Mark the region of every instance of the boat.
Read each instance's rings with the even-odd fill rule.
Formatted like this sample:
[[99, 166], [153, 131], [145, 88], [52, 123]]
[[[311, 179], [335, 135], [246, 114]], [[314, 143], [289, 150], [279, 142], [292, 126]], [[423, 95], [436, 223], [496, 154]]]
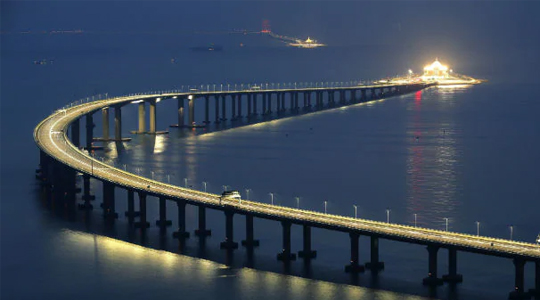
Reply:
[[216, 45], [212, 43], [210, 45], [206, 46], [201, 46], [191, 47], [190, 49], [193, 51], [201, 52], [212, 51], [222, 51], [223, 49], [224, 48], [220, 45]]
[[292, 43], [288, 43], [289, 46], [292, 46], [300, 48], [314, 48], [326, 46], [325, 44], [319, 43], [315, 40], [312, 40], [309, 36], [305, 41], [299, 40], [301, 39], [296, 39], [296, 41]]

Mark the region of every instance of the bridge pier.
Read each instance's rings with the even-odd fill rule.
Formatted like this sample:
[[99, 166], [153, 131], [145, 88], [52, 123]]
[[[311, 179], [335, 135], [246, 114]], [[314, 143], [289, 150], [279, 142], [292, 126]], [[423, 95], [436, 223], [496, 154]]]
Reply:
[[295, 92], [294, 95], [294, 103], [295, 107], [294, 107], [297, 112], [299, 111], [299, 96], [298, 92]]
[[340, 90], [339, 94], [340, 94], [339, 104], [340, 103], [342, 105], [346, 104], [345, 92], [344, 90]]
[[252, 247], [256, 247], [260, 244], [259, 240], [255, 240], [254, 237], [253, 215], [250, 214], [246, 214], [246, 239], [241, 241], [242, 245], [248, 248]]
[[93, 117], [92, 113], [88, 113], [87, 115], [86, 113], [86, 148], [90, 154], [93, 149], [92, 143], [93, 141], [93, 129], [95, 126], [95, 124], [93, 122]]
[[198, 206], [198, 229], [195, 230], [195, 235], [202, 237], [210, 236], [211, 234], [211, 230], [207, 229], [206, 226], [206, 209], [203, 205], [199, 205], [201, 206]]
[[107, 107], [102, 109], [102, 120], [103, 140], [105, 141], [109, 140], [109, 107]]
[[219, 96], [214, 96], [215, 104], [215, 119], [214, 123], [217, 124], [221, 123], [220, 122], [219, 115]]
[[360, 102], [364, 102], [367, 101], [366, 90], [367, 89], [362, 89], [361, 92], [361, 98]]
[[238, 103], [237, 108], [238, 106], [237, 117], [239, 119], [243, 118], [242, 117], [242, 94], [238, 94], [238, 100], [237, 98]]
[[115, 127], [115, 140], [117, 141], [121, 141], [122, 139], [122, 125], [121, 112], [121, 108], [119, 105], [114, 107], [114, 111], [115, 115], [114, 117]]
[[134, 208], [134, 191], [132, 190], [127, 190], [128, 205], [128, 209], [125, 213], [125, 216], [129, 218], [128, 219], [129, 224], [131, 224], [134, 222], [134, 218], [139, 216], [140, 215], [138, 211], [137, 213]]
[[463, 281], [463, 279], [462, 275], [457, 273], [457, 250], [452, 247], [448, 249], [449, 261], [448, 260], [449, 269], [449, 273], [445, 275], [442, 276], [443, 281], [453, 283], [459, 283]]
[[252, 99], [253, 103], [253, 116], [257, 116], [258, 115], [257, 108], [257, 102], [258, 94], [254, 94]]
[[207, 94], [205, 97], [205, 117], [204, 124], [208, 124], [210, 123], [209, 118], [209, 97]]
[[138, 132], [136, 133], [142, 134], [146, 132], [146, 114], [145, 103], [146, 102], [142, 101], [138, 103]]
[[140, 228], [143, 230], [145, 230], [150, 227], [150, 225], [147, 221], [147, 213], [146, 200], [147, 194], [143, 192], [138, 192], [139, 200], [139, 211], [140, 221], [134, 224], [135, 228]]
[[514, 258], [513, 263], [515, 267], [515, 284], [514, 289], [513, 291], [509, 293], [509, 299], [530, 299], [530, 295], [525, 291], [524, 286], [524, 267], [526, 262], [524, 259], [518, 258]]
[[535, 287], [529, 291], [531, 296], [535, 297], [535, 299], [540, 299], [540, 260], [534, 262], [535, 264]]
[[152, 134], [156, 134], [156, 116], [157, 112], [156, 111], [156, 99], [154, 99], [149, 101], [149, 133]]
[[237, 119], [236, 112], [236, 95], [232, 94], [231, 97], [231, 112], [232, 114], [231, 121], [233, 121]]
[[345, 272], [352, 273], [357, 273], [364, 272], [364, 266], [360, 265], [359, 264], [359, 233], [355, 232], [351, 232], [349, 233], [351, 245], [351, 257], [350, 264], [346, 266], [345, 267]]
[[167, 226], [171, 226], [172, 225], [172, 221], [171, 220], [167, 220], [166, 215], [166, 199], [163, 197], [159, 197], [159, 220], [156, 220], [156, 226], [160, 227], [161, 230], [164, 230]]
[[189, 238], [190, 234], [186, 230], [185, 219], [185, 215], [186, 201], [183, 199], [182, 199], [175, 201], [177, 202], [178, 212], [178, 230], [175, 232], [173, 232], [173, 237], [176, 238], [180, 239]]
[[102, 206], [103, 210], [103, 217], [108, 220], [113, 220], [118, 218], [118, 215], [115, 211], [115, 196], [114, 191], [115, 185], [112, 183], [108, 183], [110, 182], [103, 181], [103, 202]]
[[195, 111], [194, 102], [194, 98], [191, 94], [188, 98], [188, 127], [189, 127], [193, 126], [195, 122], [194, 115], [194, 109]]
[[365, 268], [370, 270], [374, 272], [377, 272], [384, 269], [384, 262], [379, 261], [379, 238], [375, 236], [371, 236], [370, 239], [370, 261], [365, 264]]
[[303, 225], [303, 250], [302, 250], [298, 252], [298, 256], [305, 259], [311, 259], [316, 257], [317, 256], [317, 252], [311, 249], [311, 227], [307, 225]]
[[227, 120], [226, 115], [226, 99], [225, 95], [223, 95], [221, 96], [222, 102], [222, 116], [221, 121], [225, 121]]
[[74, 145], [78, 148], [80, 147], [80, 120], [81, 119], [77, 118], [70, 124], [71, 136], [71, 140]]
[[83, 178], [83, 192], [82, 199], [84, 202], [83, 204], [79, 204], [79, 206], [78, 206], [80, 210], [92, 210], [94, 205], [90, 204], [90, 201], [95, 199], [95, 196], [91, 195], [90, 192], [90, 175], [84, 173]]
[[423, 279], [423, 283], [424, 285], [435, 286], [444, 284], [442, 279], [437, 277], [437, 255], [439, 248], [439, 246], [433, 245], [428, 245], [427, 248], [429, 257], [428, 262], [428, 277], [427, 277]]
[[247, 118], [248, 120], [251, 119], [252, 115], [252, 94], [248, 94], [247, 97]]
[[277, 254], [277, 259], [283, 261], [288, 261], [295, 260], [296, 258], [296, 254], [291, 253], [291, 225], [292, 225], [290, 221], [281, 221], [283, 234], [282, 237], [282, 246], [283, 244], [282, 252]]
[[[272, 93], [270, 93], [268, 94], [267, 109], [267, 114], [272, 114]], [[276, 96], [277, 98], [277, 93]]]
[[281, 98], [285, 96], [285, 93], [277, 93], [276, 96], [277, 107], [276, 110], [278, 115], [286, 108], [284, 107], [282, 109], [282, 103]]
[[[285, 102], [286, 93], [284, 92], [285, 93], [281, 93], [281, 98], [278, 97], [278, 102], [281, 101], [281, 111], [284, 112], [286, 111]], [[292, 102], [292, 95], [293, 94], [289, 93], [291, 100]], [[278, 108], [278, 112], [280, 111]]]
[[262, 115], [266, 115], [267, 113], [267, 95], [268, 94], [264, 93], [262, 95]]
[[234, 242], [233, 227], [233, 222], [234, 212], [230, 210], [225, 210], [226, 224], [226, 237], [224, 242], [221, 242], [220, 247], [222, 249], [229, 249], [229, 250], [238, 248], [238, 243]]

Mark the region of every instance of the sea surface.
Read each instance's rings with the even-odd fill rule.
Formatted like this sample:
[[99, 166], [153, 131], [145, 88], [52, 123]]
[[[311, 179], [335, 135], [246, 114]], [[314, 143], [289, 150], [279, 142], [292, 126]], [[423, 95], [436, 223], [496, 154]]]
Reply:
[[[241, 84], [365, 81], [420, 69], [435, 58], [400, 40], [354, 43], [343, 42], [317, 49], [293, 49], [262, 35], [225, 32], [170, 32], [143, 31], [140, 23], [109, 32], [105, 25], [79, 33], [38, 33], [43, 24], [64, 24], [53, 17], [59, 7], [76, 14], [81, 8], [98, 15], [101, 9], [57, 2], [27, 3], [6, 7], [17, 13], [28, 12], [24, 22], [3, 23], [1, 39], [1, 200], [1, 249], [0, 290], [2, 299], [135, 299], [188, 297], [194, 299], [505, 299], [513, 287], [514, 274], [511, 260], [458, 252], [458, 271], [465, 278], [462, 284], [429, 289], [420, 283], [427, 273], [427, 252], [423, 246], [381, 240], [380, 255], [386, 270], [375, 276], [368, 272], [352, 278], [342, 270], [349, 260], [349, 237], [342, 233], [313, 228], [313, 247], [319, 254], [310, 265], [298, 260], [287, 266], [274, 258], [281, 249], [281, 225], [277, 222], [255, 219], [255, 236], [261, 244], [251, 257], [242, 246], [230, 256], [218, 248], [224, 237], [224, 213], [208, 210], [207, 221], [212, 234], [203, 244], [193, 235], [183, 246], [170, 236], [174, 226], [163, 237], [153, 225], [145, 238], [130, 229], [123, 214], [126, 209], [126, 192], [116, 188], [117, 210], [121, 216], [113, 228], [104, 225], [99, 207], [102, 194], [100, 182], [92, 182], [95, 209], [89, 214], [67, 215], [63, 209], [45, 201], [35, 177], [39, 153], [32, 136], [33, 128], [47, 115], [73, 101], [100, 94], [119, 95], [145, 91]], [[154, 136], [129, 134], [138, 127], [135, 105], [123, 108], [123, 136], [132, 138], [131, 142], [106, 144], [95, 156], [117, 167], [165, 182], [218, 193], [225, 188], [236, 189], [252, 200], [270, 203], [273, 194], [275, 204], [321, 211], [339, 215], [353, 216], [356, 205], [358, 217], [411, 225], [419, 226], [482, 235], [511, 238], [532, 243], [540, 232], [540, 131], [538, 94], [539, 44], [528, 40], [510, 43], [492, 41], [448, 47], [447, 57], [455, 58], [455, 71], [489, 80], [485, 84], [469, 87], [432, 88], [398, 97], [255, 124], [237, 123], [235, 127], [183, 130], [168, 127], [176, 122], [176, 102], [169, 100], [158, 103], [158, 130], [169, 130], [169, 134]], [[495, 19], [500, 11], [522, 12], [524, 3], [515, 7], [507, 3], [488, 8], [487, 18]], [[197, 209], [188, 205], [186, 225], [191, 232], [197, 227]], [[292, 226], [293, 251], [302, 250], [301, 227]], [[244, 236], [244, 217], [235, 216], [235, 239], [239, 242]], [[64, 18], [71, 20], [62, 29], [81, 28], [92, 23], [87, 16], [78, 24], [73, 16]], [[369, 238], [360, 237], [360, 260], [369, 260]], [[149, 220], [152, 224], [158, 217], [158, 200], [149, 198]], [[189, 49], [214, 43], [224, 46], [223, 51], [199, 52]], [[439, 274], [447, 272], [447, 251], [439, 251]], [[533, 287], [532, 265], [526, 265], [526, 288]], [[176, 204], [168, 203], [168, 217], [176, 225]], [[203, 104], [196, 103], [196, 121], [203, 121]], [[95, 136], [101, 135], [101, 116], [96, 114]], [[132, 9], [143, 12], [149, 4], [142, 3]], [[122, 11], [122, 4], [110, 4], [113, 11]], [[538, 28], [538, 20], [523, 30]], [[376, 12], [380, 7], [370, 3], [369, 8]], [[503, 36], [511, 40], [511, 30]], [[530, 2], [530, 10], [539, 5]]]

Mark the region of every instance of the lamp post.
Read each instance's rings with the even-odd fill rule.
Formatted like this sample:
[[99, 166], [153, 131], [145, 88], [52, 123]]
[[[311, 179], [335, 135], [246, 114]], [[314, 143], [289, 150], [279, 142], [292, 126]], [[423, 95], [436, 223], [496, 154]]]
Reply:
[[299, 207], [300, 197], [295, 197], [297, 205], [297, 209], [299, 209]]
[[223, 190], [224, 192], [228, 190], [228, 185], [222, 185]]
[[327, 211], [327, 201], [324, 201], [324, 212], [326, 215]]
[[447, 232], [448, 230], [448, 218], [444, 218], [445, 220], [445, 228]]
[[250, 189], [248, 189], [250, 188], [246, 189], [246, 199], [249, 200], [250, 199], [249, 196]]
[[513, 225], [511, 225], [509, 226], [510, 230], [510, 240], [513, 240], [513, 228], [514, 230]]
[[477, 232], [477, 236], [479, 236], [480, 228], [480, 222], [478, 221], [476, 221]]
[[387, 223], [389, 223], [390, 219], [390, 210], [388, 207], [386, 210]]
[[188, 179], [186, 178], [184, 178], [184, 183], [186, 189], [188, 185]]
[[170, 185], [170, 176], [171, 175], [167, 174], [167, 180]]
[[153, 181], [154, 179], [154, 171], [151, 171], [151, 175]]
[[357, 205], [353, 205], [354, 209], [354, 216], [356, 220], [357, 217]]
[[269, 193], [271, 197], [271, 205], [274, 205], [274, 194], [273, 193]]
[[204, 188], [204, 192], [207, 192], [207, 182], [202, 181], [204, 182], [202, 182]]
[[414, 226], [417, 227], [417, 215], [415, 212], [414, 217]]

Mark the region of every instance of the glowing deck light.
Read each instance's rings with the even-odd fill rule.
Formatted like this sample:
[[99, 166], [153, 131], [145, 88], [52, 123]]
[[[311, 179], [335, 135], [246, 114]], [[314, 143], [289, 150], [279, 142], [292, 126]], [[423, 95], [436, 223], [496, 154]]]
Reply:
[[145, 100], [137, 100], [130, 102], [134, 104], [143, 102]]

